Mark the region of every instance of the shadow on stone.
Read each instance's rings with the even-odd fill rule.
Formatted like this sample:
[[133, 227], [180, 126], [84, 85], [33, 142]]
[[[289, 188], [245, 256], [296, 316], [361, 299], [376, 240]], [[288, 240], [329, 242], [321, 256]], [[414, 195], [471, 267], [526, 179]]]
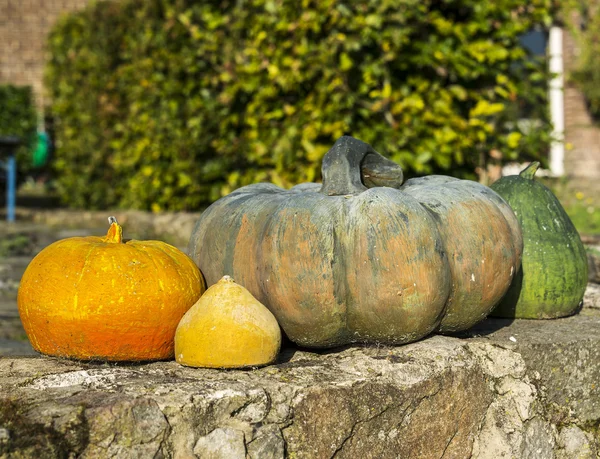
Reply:
[[12, 455], [17, 453], [19, 457], [70, 457], [74, 454], [79, 454], [86, 448], [89, 442], [89, 433], [86, 419], [82, 411], [66, 432], [59, 432], [52, 427], [30, 420], [23, 411], [23, 406], [5, 398], [0, 403], [0, 423], [2, 434], [0, 440], [0, 457], [16, 457]]
[[488, 317], [470, 329], [465, 331], [449, 335], [458, 338], [468, 338], [480, 336], [487, 336], [495, 333], [502, 329], [509, 327], [515, 320], [514, 318], [504, 318]]

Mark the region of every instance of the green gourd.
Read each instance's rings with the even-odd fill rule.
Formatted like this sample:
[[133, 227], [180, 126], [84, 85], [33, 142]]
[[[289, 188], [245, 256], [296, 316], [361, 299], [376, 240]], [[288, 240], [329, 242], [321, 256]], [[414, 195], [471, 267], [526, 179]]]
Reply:
[[489, 188], [475, 182], [438, 176], [411, 179], [404, 184], [400, 166], [383, 157], [365, 143], [350, 137], [341, 137], [323, 158], [323, 183], [301, 184], [287, 191], [272, 184], [254, 184], [239, 189], [214, 203], [202, 214], [192, 234], [188, 250], [211, 286], [226, 274], [232, 276], [273, 313], [289, 338], [300, 345], [321, 348], [356, 342], [401, 344], [417, 340], [434, 331], [449, 332], [464, 330], [486, 317], [507, 291], [519, 266], [522, 244], [519, 225], [509, 205]]
[[559, 201], [549, 188], [534, 180], [534, 176], [539, 166], [539, 162], [533, 162], [518, 175], [503, 177], [490, 187], [506, 200], [512, 208], [521, 226], [524, 244], [521, 268], [518, 272], [508, 292], [491, 315], [514, 318], [545, 319], [563, 317], [576, 313], [580, 307], [587, 284], [588, 268], [585, 249], [578, 233]]

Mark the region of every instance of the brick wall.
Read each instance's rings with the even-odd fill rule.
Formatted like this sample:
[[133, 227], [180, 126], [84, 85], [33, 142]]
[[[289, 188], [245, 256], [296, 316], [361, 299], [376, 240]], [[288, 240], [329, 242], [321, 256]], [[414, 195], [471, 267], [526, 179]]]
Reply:
[[33, 87], [38, 107], [42, 107], [44, 103], [43, 96], [43, 71], [45, 59], [45, 47], [46, 37], [50, 29], [60, 15], [66, 12], [76, 10], [85, 6], [91, 0], [0, 0], [0, 84], [28, 85]]
[[[565, 31], [563, 35], [563, 59], [565, 79], [564, 92], [565, 137], [566, 148], [565, 153], [565, 174], [569, 177], [574, 177], [596, 181], [600, 181], [600, 127], [594, 123], [587, 108], [584, 96], [569, 80], [569, 75], [576, 68], [579, 52], [578, 45], [573, 35]], [[575, 16], [574, 21], [578, 20]]]

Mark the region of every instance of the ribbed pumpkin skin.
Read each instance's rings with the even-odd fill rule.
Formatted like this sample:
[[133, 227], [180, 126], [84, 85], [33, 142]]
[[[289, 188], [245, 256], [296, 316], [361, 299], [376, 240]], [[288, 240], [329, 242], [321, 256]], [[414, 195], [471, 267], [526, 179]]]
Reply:
[[[241, 188], [210, 206], [200, 218], [190, 240], [189, 253], [201, 269], [209, 286], [227, 274], [233, 277], [271, 310], [290, 339], [298, 344], [310, 347], [328, 347], [354, 342], [408, 343], [423, 337], [440, 327], [445, 331], [463, 330], [485, 317], [505, 292], [518, 265], [520, 247], [516, 247], [511, 226], [503, 215], [508, 207], [498, 196], [494, 197], [507, 208], [502, 211], [478, 189], [474, 191], [470, 182], [459, 181], [438, 185], [432, 191], [426, 182], [413, 181], [405, 188], [357, 186], [356, 191], [339, 195], [328, 195], [323, 192], [329, 188], [324, 164], [324, 184], [303, 184], [286, 191], [272, 184], [257, 184]], [[336, 158], [334, 168], [346, 162], [346, 158]], [[350, 138], [351, 148], [363, 143]], [[376, 183], [388, 179], [370, 176]], [[451, 230], [445, 228], [450, 222], [457, 227]]]
[[449, 264], [453, 281], [452, 290], [447, 302], [447, 308], [439, 328], [439, 332], [453, 332], [466, 330], [485, 318], [493, 307], [501, 300], [519, 267], [523, 245], [520, 227], [514, 214], [506, 202], [490, 189], [478, 183], [441, 176], [430, 176], [422, 178], [408, 180], [400, 189], [415, 198], [436, 217], [437, 227], [450, 260]]
[[203, 214], [193, 235], [191, 250], [192, 257], [203, 269], [208, 285], [213, 285], [227, 272], [271, 310], [290, 339], [303, 346], [326, 347], [355, 341], [400, 343], [413, 341], [432, 332], [439, 322], [451, 287], [449, 267], [433, 217], [413, 199], [393, 199], [400, 192], [387, 188], [375, 188], [353, 197], [326, 196], [316, 192], [285, 191], [273, 185], [258, 184], [245, 187], [216, 202]]
[[492, 188], [506, 200], [512, 207], [522, 228], [524, 247], [521, 270], [517, 273], [509, 291], [492, 314], [496, 316], [537, 319], [547, 319], [567, 316], [577, 313], [587, 285], [588, 269], [587, 258], [584, 246], [577, 231], [556, 197], [547, 187], [532, 179], [539, 164], [533, 164], [519, 175], [504, 177], [492, 184]]
[[18, 295], [18, 306], [23, 326], [35, 350], [48, 355], [87, 360], [130, 361], [157, 360], [172, 358], [174, 354], [174, 334], [179, 321], [206, 288], [199, 269], [184, 253], [169, 245], [159, 241], [142, 241], [114, 242], [101, 237], [74, 237], [55, 242], [41, 251], [28, 266], [21, 280]]

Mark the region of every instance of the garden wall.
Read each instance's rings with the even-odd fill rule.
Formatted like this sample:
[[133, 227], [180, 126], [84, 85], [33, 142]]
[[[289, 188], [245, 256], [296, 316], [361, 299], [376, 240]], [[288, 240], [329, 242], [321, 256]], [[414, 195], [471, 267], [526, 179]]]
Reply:
[[226, 371], [185, 368], [173, 362], [121, 366], [83, 363], [45, 358], [7, 358], [0, 360], [0, 457], [77, 457], [270, 458], [376, 458], [399, 457], [422, 458], [595, 458], [600, 450], [600, 297], [597, 285], [590, 284], [583, 311], [575, 317], [550, 321], [537, 321], [489, 319], [462, 337], [435, 336], [406, 346], [351, 346], [326, 353], [287, 348], [276, 365], [244, 371]]

